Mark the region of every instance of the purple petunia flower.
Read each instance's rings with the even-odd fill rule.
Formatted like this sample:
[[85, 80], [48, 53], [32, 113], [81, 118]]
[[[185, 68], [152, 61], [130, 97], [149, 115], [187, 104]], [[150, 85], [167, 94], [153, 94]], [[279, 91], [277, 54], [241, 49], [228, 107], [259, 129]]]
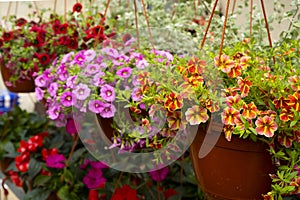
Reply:
[[116, 96], [115, 93], [114, 88], [111, 86], [107, 84], [106, 84], [102, 86], [100, 90], [100, 96], [105, 100], [109, 102], [110, 102], [114, 101]]
[[94, 61], [94, 63], [99, 64], [101, 64], [103, 60], [103, 58], [100, 54]]
[[53, 78], [51, 75], [51, 73], [50, 69], [46, 69], [43, 73], [44, 78], [47, 82], [51, 82]]
[[64, 155], [60, 154], [55, 154], [57, 155], [49, 155], [46, 159], [46, 163], [47, 167], [54, 168], [63, 168], [65, 167], [65, 163], [66, 157], [65, 159]]
[[49, 107], [49, 108], [47, 112], [49, 116], [50, 119], [55, 120], [59, 117], [60, 112], [61, 108], [59, 105], [55, 104], [50, 106]]
[[68, 79], [66, 81], [66, 86], [69, 88], [73, 89], [75, 86], [75, 81], [77, 77], [78, 76], [72, 76], [68, 77]]
[[101, 71], [95, 75], [91, 81], [91, 84], [96, 86], [98, 87], [102, 86], [105, 82], [101, 77], [102, 77], [106, 74], [105, 73]]
[[90, 166], [91, 164], [92, 168], [102, 169], [106, 168], [110, 168], [109, 167], [105, 162], [101, 161], [90, 161]]
[[99, 100], [91, 100], [90, 102], [89, 100], [88, 106], [89, 110], [93, 112], [94, 113], [98, 113], [102, 112], [103, 108], [104, 109], [103, 105], [104, 107], [104, 103]]
[[35, 78], [35, 85], [38, 87], [46, 87], [47, 83], [47, 80], [46, 82], [45, 78], [43, 74]]
[[130, 77], [131, 73], [132, 73], [132, 69], [129, 67], [124, 67], [126, 68], [119, 69], [116, 73], [116, 75], [122, 78], [126, 78]]
[[104, 63], [100, 63], [99, 67], [101, 68], [99, 69], [103, 69], [107, 68], [107, 64], [103, 62]]
[[91, 168], [88, 173], [83, 179], [83, 183], [90, 189], [96, 189], [100, 187], [105, 184], [106, 180], [102, 175], [103, 175], [102, 170], [97, 168]]
[[75, 95], [72, 92], [68, 91], [63, 93], [62, 94], [60, 98], [60, 102], [61, 102], [63, 106], [69, 107], [73, 105], [74, 105], [74, 103], [76, 99]]
[[135, 52], [132, 52], [130, 55], [130, 57], [134, 59], [141, 60], [144, 58], [143, 54]]
[[80, 51], [80, 52], [76, 54], [73, 61], [74, 63], [80, 65], [78, 66], [82, 66], [86, 60], [86, 56], [84, 55], [82, 51]]
[[102, 52], [107, 53], [105, 54], [115, 59], [118, 58], [118, 57], [120, 54], [116, 49], [108, 47], [105, 48], [104, 49], [103, 47]]
[[55, 125], [58, 127], [62, 127], [66, 126], [66, 121], [67, 123], [66, 118], [64, 113], [60, 113], [58, 117], [55, 121]]
[[57, 96], [57, 91], [59, 87], [59, 84], [55, 82], [54, 82], [50, 84], [47, 90], [50, 95], [50, 96], [55, 97]]
[[71, 60], [71, 56], [75, 55], [74, 54], [74, 52], [70, 52], [70, 53], [64, 55], [61, 61], [61, 63], [64, 63], [72, 61]]
[[166, 167], [160, 169], [159, 170], [151, 171], [149, 173], [151, 177], [153, 180], [158, 182], [164, 180], [166, 177], [169, 171], [170, 170]]
[[143, 69], [147, 67], [148, 65], [149, 67], [149, 62], [148, 64], [147, 60], [143, 59], [139, 60], [137, 60], [136, 63], [136, 67], [139, 69]]
[[91, 75], [96, 73], [100, 70], [100, 66], [97, 64], [88, 64], [86, 68], [86, 72]]
[[76, 99], [82, 100], [85, 100], [90, 94], [91, 91], [89, 87], [85, 84], [80, 83], [80, 84], [76, 86], [74, 92], [73, 90], [74, 95], [75, 93]]
[[86, 62], [90, 62], [95, 58], [96, 54], [97, 53], [93, 50], [92, 49], [84, 51], [84, 53], [83, 53], [86, 59]]
[[41, 101], [44, 97], [44, 94], [42, 89], [38, 87], [36, 87], [35, 90], [35, 95], [37, 99], [37, 100]]
[[109, 118], [113, 117], [116, 111], [116, 109], [114, 105], [112, 104], [107, 103], [103, 105], [103, 109], [100, 113], [100, 116], [104, 118]]

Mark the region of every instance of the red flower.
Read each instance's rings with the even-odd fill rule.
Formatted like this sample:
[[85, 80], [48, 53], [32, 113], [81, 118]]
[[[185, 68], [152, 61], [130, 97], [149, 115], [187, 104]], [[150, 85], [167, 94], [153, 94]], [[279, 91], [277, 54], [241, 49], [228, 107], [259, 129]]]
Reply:
[[58, 149], [56, 148], [47, 149], [43, 148], [42, 151], [42, 160], [44, 160], [45, 161], [49, 155], [54, 155], [58, 154]]
[[73, 12], [81, 12], [82, 8], [82, 4], [78, 3], [74, 4], [73, 8]]
[[16, 186], [21, 187], [23, 186], [23, 182], [19, 175], [18, 176], [18, 172], [10, 171], [8, 173], [12, 182], [16, 185]]
[[16, 26], [22, 27], [23, 26], [27, 23], [27, 20], [23, 18], [20, 18], [16, 20]]
[[123, 185], [122, 188], [120, 188], [116, 189], [116, 190], [113, 195], [111, 199], [112, 200], [140, 200], [140, 198], [136, 196], [136, 190], [131, 188], [129, 185]]
[[68, 25], [66, 22], [65, 24], [61, 24], [59, 27], [59, 33], [62, 34], [66, 34], [67, 32]]
[[169, 200], [167, 199], [172, 196], [177, 195], [177, 191], [172, 188], [170, 188], [164, 191], [164, 196], [165, 200]]
[[35, 53], [35, 55], [39, 61], [40, 64], [42, 65], [46, 65], [50, 63], [51, 61], [50, 56], [46, 53], [40, 53], [42, 54]]
[[69, 37], [67, 36], [62, 36], [58, 38], [58, 44], [61, 45], [67, 45], [68, 43]]
[[26, 153], [23, 153], [15, 158], [15, 164], [17, 169], [21, 172], [27, 172], [28, 170], [30, 158], [30, 153], [28, 152], [24, 152]]
[[56, 20], [54, 24], [53, 23], [52, 28], [54, 32], [54, 34], [60, 34], [60, 24], [59, 20]]
[[3, 40], [5, 41], [9, 41], [13, 39], [14, 37], [13, 32], [11, 31], [9, 32], [4, 32], [2, 36]]
[[78, 42], [76, 38], [70, 38], [67, 40], [67, 44], [68, 48], [73, 49], [71, 50], [76, 50], [78, 47]]
[[100, 200], [99, 195], [97, 190], [92, 189], [90, 190], [89, 191], [88, 200]]

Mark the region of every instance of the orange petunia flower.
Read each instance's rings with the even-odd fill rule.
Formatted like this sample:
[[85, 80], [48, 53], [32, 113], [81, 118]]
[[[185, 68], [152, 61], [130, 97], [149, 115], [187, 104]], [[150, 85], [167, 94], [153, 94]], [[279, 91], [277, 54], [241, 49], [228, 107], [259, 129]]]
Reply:
[[221, 115], [222, 119], [222, 122], [226, 125], [235, 125], [235, 122], [234, 122], [236, 118], [240, 115], [239, 111], [232, 107], [226, 107], [223, 111]]
[[257, 116], [258, 112], [258, 110], [256, 106], [252, 101], [251, 103], [244, 105], [243, 108], [242, 116], [247, 119], [253, 119]]
[[259, 117], [255, 122], [256, 128], [256, 130], [259, 135], [263, 135], [267, 137], [271, 137], [273, 136], [275, 131], [277, 130], [278, 126], [275, 122], [273, 118], [269, 116], [265, 115], [267, 116], [261, 117], [263, 118]]

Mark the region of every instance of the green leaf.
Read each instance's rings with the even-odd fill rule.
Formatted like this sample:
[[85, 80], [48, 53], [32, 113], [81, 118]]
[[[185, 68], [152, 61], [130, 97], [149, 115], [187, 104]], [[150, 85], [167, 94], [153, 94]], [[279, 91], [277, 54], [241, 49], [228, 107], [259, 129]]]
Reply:
[[64, 173], [64, 177], [65, 181], [69, 183], [73, 183], [74, 181], [74, 177], [71, 171], [65, 168]]
[[87, 150], [83, 147], [81, 148], [76, 150], [72, 156], [70, 162], [70, 164], [72, 164], [76, 162], [77, 161], [79, 160], [77, 159], [81, 159], [80, 158], [86, 151]]
[[63, 200], [73, 200], [71, 194], [70, 196], [69, 187], [68, 185], [64, 185], [64, 186], [60, 188], [57, 194], [60, 199]]
[[40, 175], [36, 177], [34, 181], [34, 185], [37, 186], [42, 186], [46, 184], [44, 183], [47, 183], [51, 178], [51, 176]]
[[294, 122], [293, 120], [290, 124], [290, 127], [292, 127], [297, 124], [298, 121], [296, 119]]
[[28, 171], [29, 176], [32, 178], [36, 176], [40, 171], [42, 169], [41, 165], [36, 159], [32, 158], [30, 161]]
[[34, 190], [27, 192], [29, 193], [26, 193], [23, 199], [24, 200], [46, 200], [49, 196], [51, 194], [51, 190], [47, 190], [39, 188], [37, 188], [33, 189]]
[[299, 28], [300, 28], [300, 22], [296, 22], [298, 23], [294, 23], [293, 25]]

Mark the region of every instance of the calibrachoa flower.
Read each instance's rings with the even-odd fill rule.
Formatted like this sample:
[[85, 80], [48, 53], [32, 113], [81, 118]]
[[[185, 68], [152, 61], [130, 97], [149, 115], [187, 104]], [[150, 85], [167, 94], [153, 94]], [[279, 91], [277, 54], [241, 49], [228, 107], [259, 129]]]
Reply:
[[255, 125], [257, 126], [256, 129], [256, 130], [259, 135], [263, 135], [267, 137], [271, 137], [273, 136], [275, 131], [276, 131], [278, 127], [276, 123], [274, 121], [272, 117], [268, 116], [264, 116], [263, 118], [260, 117], [256, 120]]
[[185, 114], [186, 116], [187, 121], [192, 125], [196, 125], [207, 121], [209, 118], [209, 117], [207, 113], [207, 109], [203, 108], [199, 106], [193, 106], [193, 107], [188, 109]]
[[236, 118], [240, 115], [239, 111], [232, 107], [226, 107], [223, 111], [221, 116], [222, 118], [222, 122], [226, 125], [235, 125], [235, 122], [234, 122]]
[[73, 92], [75, 94], [76, 98], [80, 100], [84, 100], [87, 99], [87, 98], [90, 94], [91, 90], [88, 86], [88, 85], [81, 83], [80, 84], [76, 86]]
[[112, 102], [115, 100], [116, 95], [114, 89], [115, 88], [107, 84], [106, 84], [102, 86], [100, 91], [100, 95], [105, 101]]

